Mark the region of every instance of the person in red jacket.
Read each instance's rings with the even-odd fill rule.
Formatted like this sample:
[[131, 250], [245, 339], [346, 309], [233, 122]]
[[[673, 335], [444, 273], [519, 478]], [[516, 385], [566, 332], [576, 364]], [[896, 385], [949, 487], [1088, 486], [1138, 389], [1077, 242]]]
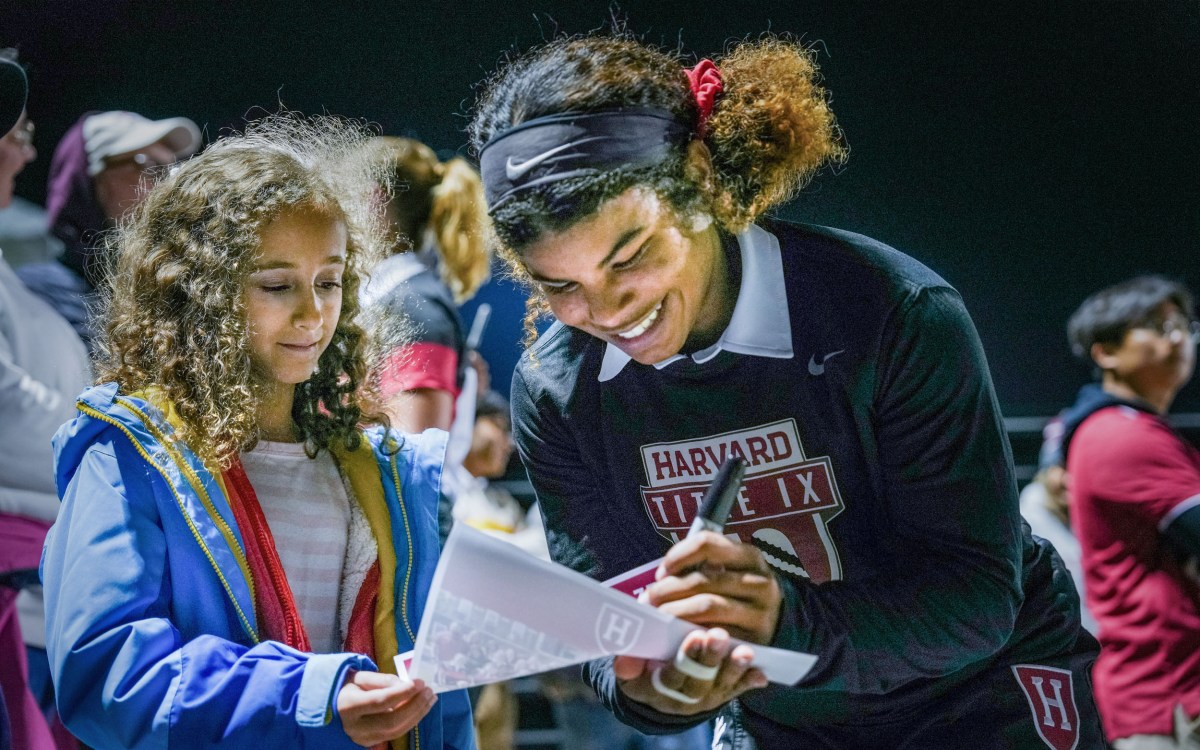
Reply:
[[1072, 520], [1081, 545], [1088, 607], [1097, 618], [1102, 649], [1093, 673], [1096, 698], [1105, 730], [1117, 750], [1200, 749], [1200, 577], [1196, 576], [1200, 550], [1200, 453], [1169, 426], [1166, 416], [1175, 396], [1193, 375], [1198, 331], [1191, 294], [1180, 284], [1158, 276], [1142, 276], [1102, 290], [1088, 298], [1069, 320], [1068, 332], [1075, 354], [1097, 366], [1101, 382], [1085, 386], [1066, 418], [1067, 471], [1072, 478]]

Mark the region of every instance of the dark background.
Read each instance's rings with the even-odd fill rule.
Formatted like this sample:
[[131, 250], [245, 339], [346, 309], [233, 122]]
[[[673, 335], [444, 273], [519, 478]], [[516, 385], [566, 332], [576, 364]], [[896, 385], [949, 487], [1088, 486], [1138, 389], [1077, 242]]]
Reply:
[[[781, 216], [859, 230], [926, 261], [961, 291], [981, 333], [1007, 417], [1050, 415], [1070, 401], [1089, 370], [1070, 356], [1063, 331], [1068, 315], [1090, 291], [1141, 272], [1164, 272], [1200, 290], [1200, 146], [1200, 3], [1194, 0], [906, 3], [795, 0], [746, 3], [625, 2], [616, 12], [648, 40], [704, 55], [767, 30], [792, 34], [814, 46], [852, 155], [840, 173], [824, 172]], [[562, 31], [576, 33], [604, 27], [614, 11], [606, 2], [346, 2], [322, 6], [295, 3], [1, 0], [0, 45], [18, 46], [31, 78], [30, 114], [37, 122], [41, 156], [18, 180], [18, 194], [41, 203], [52, 146], [79, 114], [90, 109], [131, 109], [152, 117], [183, 115], [196, 119], [210, 140], [265, 106], [366, 117], [387, 133], [419, 136], [444, 154], [466, 153], [464, 129], [476, 86], [504, 57]], [[481, 294], [498, 312], [483, 349], [503, 390], [518, 352], [520, 293], [500, 281]], [[1200, 389], [1194, 381], [1179, 395], [1175, 412], [1200, 412]]]

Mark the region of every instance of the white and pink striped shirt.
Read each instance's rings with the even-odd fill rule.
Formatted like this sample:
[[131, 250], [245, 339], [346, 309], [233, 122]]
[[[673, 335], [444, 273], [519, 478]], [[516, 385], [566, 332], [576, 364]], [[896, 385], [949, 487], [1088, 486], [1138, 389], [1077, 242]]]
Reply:
[[331, 653], [343, 650], [339, 615], [340, 599], [351, 521], [350, 500], [340, 474], [328, 451], [321, 451], [315, 460], [305, 454], [303, 444], [260, 441], [254, 449], [241, 455], [243, 466], [266, 518], [299, 612], [315, 653]]

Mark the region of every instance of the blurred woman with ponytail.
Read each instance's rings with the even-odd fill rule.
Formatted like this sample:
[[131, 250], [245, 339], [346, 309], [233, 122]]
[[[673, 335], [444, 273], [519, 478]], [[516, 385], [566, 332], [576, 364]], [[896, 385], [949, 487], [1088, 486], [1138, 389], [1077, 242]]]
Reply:
[[[376, 388], [382, 410], [396, 426], [416, 434], [432, 427], [449, 431], [438, 510], [439, 531], [444, 541], [453, 522], [455, 498], [468, 494], [476, 481], [463, 465], [471, 447], [478, 395], [489, 389], [486, 362], [467, 346], [467, 336], [457, 306], [470, 299], [490, 275], [491, 256], [484, 233], [488, 222], [479, 174], [464, 158], [453, 158], [443, 163], [429, 146], [409, 138], [383, 136], [372, 139], [367, 146], [384, 173], [377, 198], [389, 235], [393, 253], [375, 268], [363, 293], [364, 306], [384, 349], [378, 360]], [[511, 747], [497, 736], [510, 737], [515, 728], [515, 701], [505, 695], [503, 685], [491, 685], [486, 689], [502, 701], [472, 699], [483, 711], [475, 716], [479, 747]], [[491, 728], [501, 723], [499, 735]]]
[[[643, 601], [697, 625], [668, 664], [621, 656], [585, 665], [584, 676], [621, 720], [651, 734], [676, 732], [715, 717], [719, 745], [758, 748], [1103, 748], [1088, 675], [1098, 644], [1082, 629], [1069, 578], [1051, 547], [1031, 537], [1018, 514], [1011, 458], [981, 344], [956, 290], [916, 260], [868, 237], [838, 229], [770, 220], [765, 212], [794, 196], [818, 169], [848, 156], [810, 49], [770, 34], [695, 65], [619, 32], [556, 40], [510, 61], [487, 81], [470, 126], [492, 221], [506, 261], [533, 289], [529, 319], [547, 311], [557, 318], [517, 365], [512, 390], [515, 440], [541, 504], [554, 559], [602, 581], [663, 556]], [[747, 461], [747, 476], [723, 532], [688, 534], [701, 495], [730, 455]], [[797, 686], [771, 685], [753, 664], [756, 643], [817, 654], [816, 666]]]
[[[384, 166], [388, 184], [380, 188], [380, 205], [389, 229], [393, 253], [375, 269], [364, 293], [367, 308], [379, 316], [385, 339], [405, 342], [384, 354], [379, 386], [385, 412], [400, 429], [415, 432], [434, 427], [449, 431], [457, 413], [467, 409], [468, 436], [474, 417], [475, 382], [463, 324], [456, 306], [471, 298], [489, 276], [491, 256], [484, 237], [487, 219], [479, 175], [465, 160], [457, 157], [443, 163], [429, 146], [409, 138], [377, 137], [368, 146]], [[466, 396], [456, 409], [456, 401], [466, 390]]]

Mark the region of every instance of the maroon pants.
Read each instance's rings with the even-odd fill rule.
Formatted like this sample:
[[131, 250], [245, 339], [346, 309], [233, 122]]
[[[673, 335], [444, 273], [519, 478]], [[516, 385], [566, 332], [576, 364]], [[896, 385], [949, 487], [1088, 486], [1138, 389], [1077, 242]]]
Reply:
[[[55, 750], [60, 746], [28, 686], [28, 663], [16, 607], [17, 590], [0, 586], [0, 665], [0, 689], [9, 719], [13, 747], [31, 750]], [[0, 514], [0, 572], [5, 572], [37, 568], [49, 523], [7, 514]]]

